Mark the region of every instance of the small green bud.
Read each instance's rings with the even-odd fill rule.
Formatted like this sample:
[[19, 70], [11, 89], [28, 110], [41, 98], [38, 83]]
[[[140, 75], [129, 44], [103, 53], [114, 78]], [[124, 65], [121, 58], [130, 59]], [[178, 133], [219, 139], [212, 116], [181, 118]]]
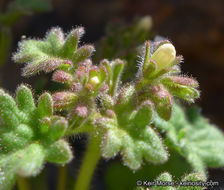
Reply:
[[124, 105], [128, 103], [129, 103], [129, 102], [134, 95], [135, 93], [135, 87], [132, 85], [130, 84], [126, 86], [127, 87], [122, 88], [118, 96], [118, 101], [117, 99], [118, 104], [120, 104]]
[[107, 94], [102, 94], [104, 95], [100, 96], [101, 104], [102, 104], [102, 108], [103, 110], [112, 109], [113, 105], [114, 107], [115, 101], [111, 96]]

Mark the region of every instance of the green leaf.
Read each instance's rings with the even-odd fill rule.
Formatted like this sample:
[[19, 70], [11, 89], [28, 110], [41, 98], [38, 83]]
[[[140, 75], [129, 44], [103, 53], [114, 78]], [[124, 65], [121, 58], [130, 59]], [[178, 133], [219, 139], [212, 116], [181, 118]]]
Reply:
[[112, 63], [112, 79], [111, 83], [112, 85], [110, 90], [111, 90], [112, 95], [116, 95], [115, 94], [117, 91], [118, 86], [120, 82], [121, 73], [122, 73], [124, 66], [124, 61], [117, 59], [113, 62]]
[[60, 28], [52, 28], [47, 34], [43, 40], [36, 40], [30, 39], [24, 40], [19, 43], [19, 47], [17, 51], [13, 57], [14, 61], [20, 63], [27, 63], [23, 70], [23, 76], [30, 76], [36, 74], [41, 71], [47, 72], [47, 73], [59, 68], [69, 71], [72, 67], [76, 68], [78, 63], [85, 60], [87, 58], [93, 53], [94, 49], [93, 45], [86, 45], [82, 46], [77, 49], [77, 45], [81, 36], [84, 32], [83, 28], [79, 28], [72, 30], [65, 38], [64, 34]]
[[73, 153], [72, 155], [71, 149], [69, 145], [66, 141], [62, 140], [59, 140], [53, 144], [48, 148], [46, 160], [50, 162], [61, 164], [64, 164], [70, 162], [73, 157]]
[[2, 90], [0, 90], [0, 116], [3, 120], [5, 125], [10, 126], [8, 127], [15, 128], [18, 124], [19, 126], [20, 114], [19, 109], [17, 107], [16, 103], [13, 98]]
[[37, 108], [35, 106], [34, 99], [31, 90], [23, 84], [17, 88], [17, 105], [13, 98], [2, 90], [0, 90], [0, 118], [1, 116], [0, 125], [0, 190], [9, 190], [15, 182], [17, 176], [21, 176], [25, 177], [34, 176], [38, 174], [44, 166], [46, 159], [46, 155], [49, 156], [49, 152], [55, 151], [54, 155], [57, 153], [58, 157], [53, 159], [52, 157], [51, 162], [62, 163], [66, 163], [72, 159], [72, 153], [69, 146], [65, 140], [61, 140], [63, 137], [67, 128], [67, 121], [65, 118], [53, 115], [53, 102], [50, 94], [46, 93], [40, 96]]
[[[198, 110], [193, 109], [189, 111], [186, 115], [179, 105], [175, 104], [173, 114], [171, 119], [167, 122], [163, 121], [157, 116], [154, 121], [154, 125], [159, 128], [166, 131], [167, 137], [170, 142], [171, 142], [173, 147], [182, 155], [187, 159], [192, 166], [193, 170], [197, 172], [200, 172], [206, 175], [206, 170], [205, 172], [206, 167], [224, 167], [224, 157], [222, 156], [224, 153], [224, 136], [222, 132], [215, 126], [211, 124], [204, 118], [199, 114]], [[184, 132], [184, 136], [179, 134]]]
[[11, 158], [17, 160], [16, 172], [19, 175], [24, 177], [33, 176], [37, 175], [43, 167], [43, 165], [45, 157], [45, 151], [43, 147], [41, 145], [37, 144], [31, 144], [23, 150], [18, 151], [14, 156], [16, 158]]
[[53, 123], [49, 130], [48, 134], [50, 139], [54, 141], [58, 140], [64, 135], [67, 128], [68, 123], [66, 122], [68, 121], [63, 118], [59, 118], [57, 119], [55, 120], [57, 121], [53, 121]]
[[63, 56], [65, 57], [69, 57], [73, 56], [74, 53], [77, 49], [78, 44], [80, 39], [84, 33], [84, 28], [80, 27], [78, 28], [77, 28], [71, 31], [67, 37], [64, 44], [63, 45], [62, 49], [61, 51]]
[[24, 85], [20, 85], [18, 89], [17, 88], [16, 98], [18, 106], [18, 108], [22, 111], [26, 113], [31, 112], [35, 109], [35, 105], [33, 97], [32, 92], [28, 87]]
[[150, 126], [142, 127], [140, 131], [139, 128], [134, 125], [126, 126], [121, 126], [113, 119], [102, 118], [97, 121], [97, 126], [105, 128], [106, 132], [103, 136], [103, 140], [101, 146], [102, 150], [102, 154], [106, 159], [116, 156], [117, 153], [120, 152], [123, 158], [124, 165], [126, 165], [134, 170], [140, 169], [143, 159], [153, 163], [163, 163], [168, 159], [168, 155], [162, 142], [159, 137], [153, 129]]
[[53, 101], [51, 95], [49, 93], [45, 93], [41, 95], [38, 101], [38, 108], [37, 108], [40, 115], [40, 119], [41, 118], [48, 116], [52, 116], [53, 114]]

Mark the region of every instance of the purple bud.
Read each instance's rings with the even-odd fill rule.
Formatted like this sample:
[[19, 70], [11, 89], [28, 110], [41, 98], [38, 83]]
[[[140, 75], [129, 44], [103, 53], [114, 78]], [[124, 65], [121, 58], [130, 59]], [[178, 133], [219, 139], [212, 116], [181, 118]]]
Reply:
[[73, 77], [72, 76], [72, 75], [64, 71], [59, 70], [55, 72], [54, 73], [52, 77], [53, 81], [59, 82], [62, 83], [67, 83], [72, 82]]
[[152, 99], [154, 103], [156, 110], [159, 116], [165, 120], [169, 120], [171, 116], [172, 112], [172, 97], [169, 92], [165, 89], [163, 85], [155, 85], [152, 89], [151, 94], [152, 92]]
[[113, 110], [108, 110], [107, 109], [106, 114], [109, 118], [116, 118], [116, 115]]
[[76, 92], [76, 93], [80, 91], [82, 89], [82, 85], [80, 83], [74, 82], [72, 84], [71, 90], [72, 88], [72, 91]]
[[75, 108], [75, 112], [78, 116], [83, 117], [87, 117], [88, 113], [88, 108], [85, 106], [79, 106]]
[[66, 109], [70, 107], [75, 103], [77, 99], [77, 95], [76, 94], [72, 92], [65, 91], [63, 92], [57, 92], [53, 94], [52, 93], [52, 97], [54, 102], [54, 107], [59, 110], [62, 109]]

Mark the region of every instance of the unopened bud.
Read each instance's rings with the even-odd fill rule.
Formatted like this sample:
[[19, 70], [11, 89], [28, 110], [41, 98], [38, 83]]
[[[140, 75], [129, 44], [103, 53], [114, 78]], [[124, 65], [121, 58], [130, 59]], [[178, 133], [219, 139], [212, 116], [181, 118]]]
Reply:
[[89, 82], [93, 87], [97, 86], [100, 82], [99, 78], [96, 76], [91, 78], [90, 78]]
[[176, 55], [176, 51], [174, 46], [170, 43], [166, 43], [162, 45], [153, 53], [152, 57], [151, 55], [151, 59], [152, 59], [156, 62], [158, 66], [158, 70], [160, 70], [166, 67], [169, 67], [175, 59]]
[[169, 120], [171, 116], [172, 112], [172, 97], [169, 92], [165, 89], [163, 85], [159, 85], [158, 87], [157, 85], [152, 88], [152, 99], [155, 106], [155, 108], [158, 114], [161, 118], [165, 120]]
[[82, 117], [86, 117], [88, 114], [88, 108], [85, 106], [79, 106], [75, 108], [75, 112], [78, 116]]
[[57, 92], [52, 95], [54, 103], [55, 110], [56, 109], [60, 110], [62, 109], [66, 109], [73, 105], [76, 101], [77, 99], [77, 95], [75, 93], [71, 92]]
[[193, 87], [198, 87], [198, 82], [195, 80], [191, 78], [186, 77], [174, 76], [170, 76], [165, 78], [164, 77], [163, 82], [167, 84], [173, 85], [173, 83], [174, 83], [186, 86]]
[[72, 75], [64, 71], [59, 70], [55, 72], [54, 73], [52, 78], [53, 80], [54, 81], [62, 83], [68, 83], [72, 81]]

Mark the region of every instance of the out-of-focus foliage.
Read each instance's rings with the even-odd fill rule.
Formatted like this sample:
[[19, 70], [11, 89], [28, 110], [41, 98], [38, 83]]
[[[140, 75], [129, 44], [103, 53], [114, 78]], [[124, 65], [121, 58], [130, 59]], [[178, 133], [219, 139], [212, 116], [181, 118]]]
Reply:
[[138, 63], [139, 59], [137, 55], [141, 55], [140, 46], [147, 40], [151, 40], [154, 35], [151, 30], [152, 28], [152, 20], [150, 16], [144, 16], [146, 17], [136, 19], [136, 20], [128, 26], [126, 22], [121, 22], [108, 25], [106, 29], [106, 33], [100, 42], [98, 42], [96, 46], [97, 52], [98, 53], [93, 56], [93, 60], [97, 62], [105, 58], [111, 60], [117, 58], [124, 59], [127, 63], [124, 69], [124, 72], [121, 79], [125, 81], [129, 80], [129, 81], [135, 77], [138, 69]]
[[201, 116], [197, 108], [193, 108], [187, 111], [186, 115], [182, 108], [176, 104], [175, 104], [172, 118], [168, 122], [162, 121], [159, 117], [155, 117], [154, 125], [166, 133], [167, 141], [169, 142], [169, 146], [175, 148], [182, 156], [186, 158], [191, 165], [193, 170], [197, 172], [201, 172], [206, 176], [206, 167], [224, 167], [224, 136], [222, 132], [214, 125], [209, 123], [208, 119]]

